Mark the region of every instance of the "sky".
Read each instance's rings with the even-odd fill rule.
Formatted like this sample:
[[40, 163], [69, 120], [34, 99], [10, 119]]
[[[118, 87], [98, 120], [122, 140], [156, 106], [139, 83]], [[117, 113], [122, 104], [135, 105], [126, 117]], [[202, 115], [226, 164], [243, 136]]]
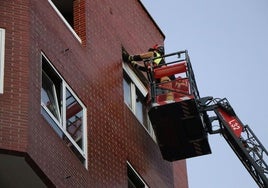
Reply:
[[[199, 0], [166, 0], [162, 1], [144, 0], [140, 0], [166, 36], [165, 43], [166, 54], [182, 50], [188, 50], [195, 75], [196, 80], [201, 97], [210, 96], [222, 98], [226, 97], [234, 109], [237, 115], [242, 122], [250, 127], [267, 150], [268, 146], [268, 102], [267, 98], [268, 94], [268, 0]], [[221, 135], [209, 135], [209, 142], [213, 154], [187, 159], [187, 167], [189, 188], [253, 188], [258, 187], [256, 183], [224, 139]]]

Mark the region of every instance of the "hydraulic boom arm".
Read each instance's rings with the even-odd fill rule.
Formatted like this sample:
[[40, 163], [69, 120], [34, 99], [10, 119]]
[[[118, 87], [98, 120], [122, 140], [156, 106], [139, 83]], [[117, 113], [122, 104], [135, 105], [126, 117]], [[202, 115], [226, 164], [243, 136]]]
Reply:
[[[230, 146], [248, 171], [259, 186], [259, 187], [266, 188], [268, 187], [268, 167], [267, 165], [268, 155], [267, 151], [253, 132], [248, 125], [244, 125], [236, 115], [233, 109], [227, 99], [219, 99], [205, 98], [205, 100], [201, 101], [201, 107], [204, 112], [210, 111], [214, 111], [217, 117], [211, 117], [205, 116], [204, 119], [209, 133], [212, 134], [221, 133]], [[213, 130], [212, 123], [214, 120], [218, 120], [220, 127], [218, 130]]]

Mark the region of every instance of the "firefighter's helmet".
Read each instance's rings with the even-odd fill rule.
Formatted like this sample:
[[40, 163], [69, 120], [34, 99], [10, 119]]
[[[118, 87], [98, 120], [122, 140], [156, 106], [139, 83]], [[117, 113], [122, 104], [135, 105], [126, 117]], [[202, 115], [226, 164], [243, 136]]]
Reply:
[[147, 51], [155, 51], [155, 50], [161, 54], [162, 55], [164, 55], [165, 52], [164, 47], [163, 45], [159, 45], [157, 44], [155, 45]]

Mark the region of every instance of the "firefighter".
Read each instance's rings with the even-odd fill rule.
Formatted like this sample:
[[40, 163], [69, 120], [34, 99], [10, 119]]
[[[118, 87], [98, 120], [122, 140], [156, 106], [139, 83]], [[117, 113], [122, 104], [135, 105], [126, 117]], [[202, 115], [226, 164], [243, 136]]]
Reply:
[[166, 64], [165, 63], [164, 58], [161, 57], [164, 55], [164, 46], [155, 44], [153, 47], [148, 50], [148, 52], [137, 55], [130, 55], [125, 51], [123, 51], [123, 60], [126, 62], [130, 63], [136, 68], [142, 71], [147, 71], [147, 68], [137, 62], [138, 61], [142, 61], [151, 58], [156, 58], [153, 62], [154, 66], [158, 66]]
[[[163, 57], [165, 53], [164, 46], [156, 44], [151, 48], [148, 51], [148, 52], [136, 55], [130, 55], [125, 51], [124, 50], [122, 56], [124, 61], [132, 64], [132, 66], [142, 71], [146, 72], [149, 70], [145, 66], [137, 62], [138, 61], [142, 61], [147, 59], [154, 58], [153, 61], [153, 65], [156, 66], [160, 66], [158, 67], [165, 65], [165, 61]], [[175, 78], [174, 74], [173, 76], [169, 77], [166, 76], [161, 78], [158, 80], [156, 80], [158, 84], [159, 83], [170, 82], [170, 81], [175, 79]], [[173, 98], [168, 96], [166, 97], [171, 100]], [[160, 89], [158, 92], [161, 91]], [[168, 94], [169, 92], [171, 96], [171, 94], [169, 91]]]

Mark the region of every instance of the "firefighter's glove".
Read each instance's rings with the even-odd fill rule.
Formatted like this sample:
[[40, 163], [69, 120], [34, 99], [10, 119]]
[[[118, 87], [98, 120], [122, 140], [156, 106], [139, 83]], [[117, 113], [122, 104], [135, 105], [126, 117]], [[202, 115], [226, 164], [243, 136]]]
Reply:
[[131, 63], [133, 61], [142, 61], [142, 59], [140, 55], [129, 55], [128, 52], [127, 53], [124, 49], [122, 53], [122, 58], [124, 62]]
[[127, 62], [138, 61], [136, 59], [136, 55], [128, 55], [127, 60]]
[[131, 61], [131, 65], [136, 68], [140, 67], [139, 66], [139, 64], [135, 61]]
[[131, 61], [131, 65], [135, 67], [136, 65], [137, 67], [137, 62], [133, 61]]

